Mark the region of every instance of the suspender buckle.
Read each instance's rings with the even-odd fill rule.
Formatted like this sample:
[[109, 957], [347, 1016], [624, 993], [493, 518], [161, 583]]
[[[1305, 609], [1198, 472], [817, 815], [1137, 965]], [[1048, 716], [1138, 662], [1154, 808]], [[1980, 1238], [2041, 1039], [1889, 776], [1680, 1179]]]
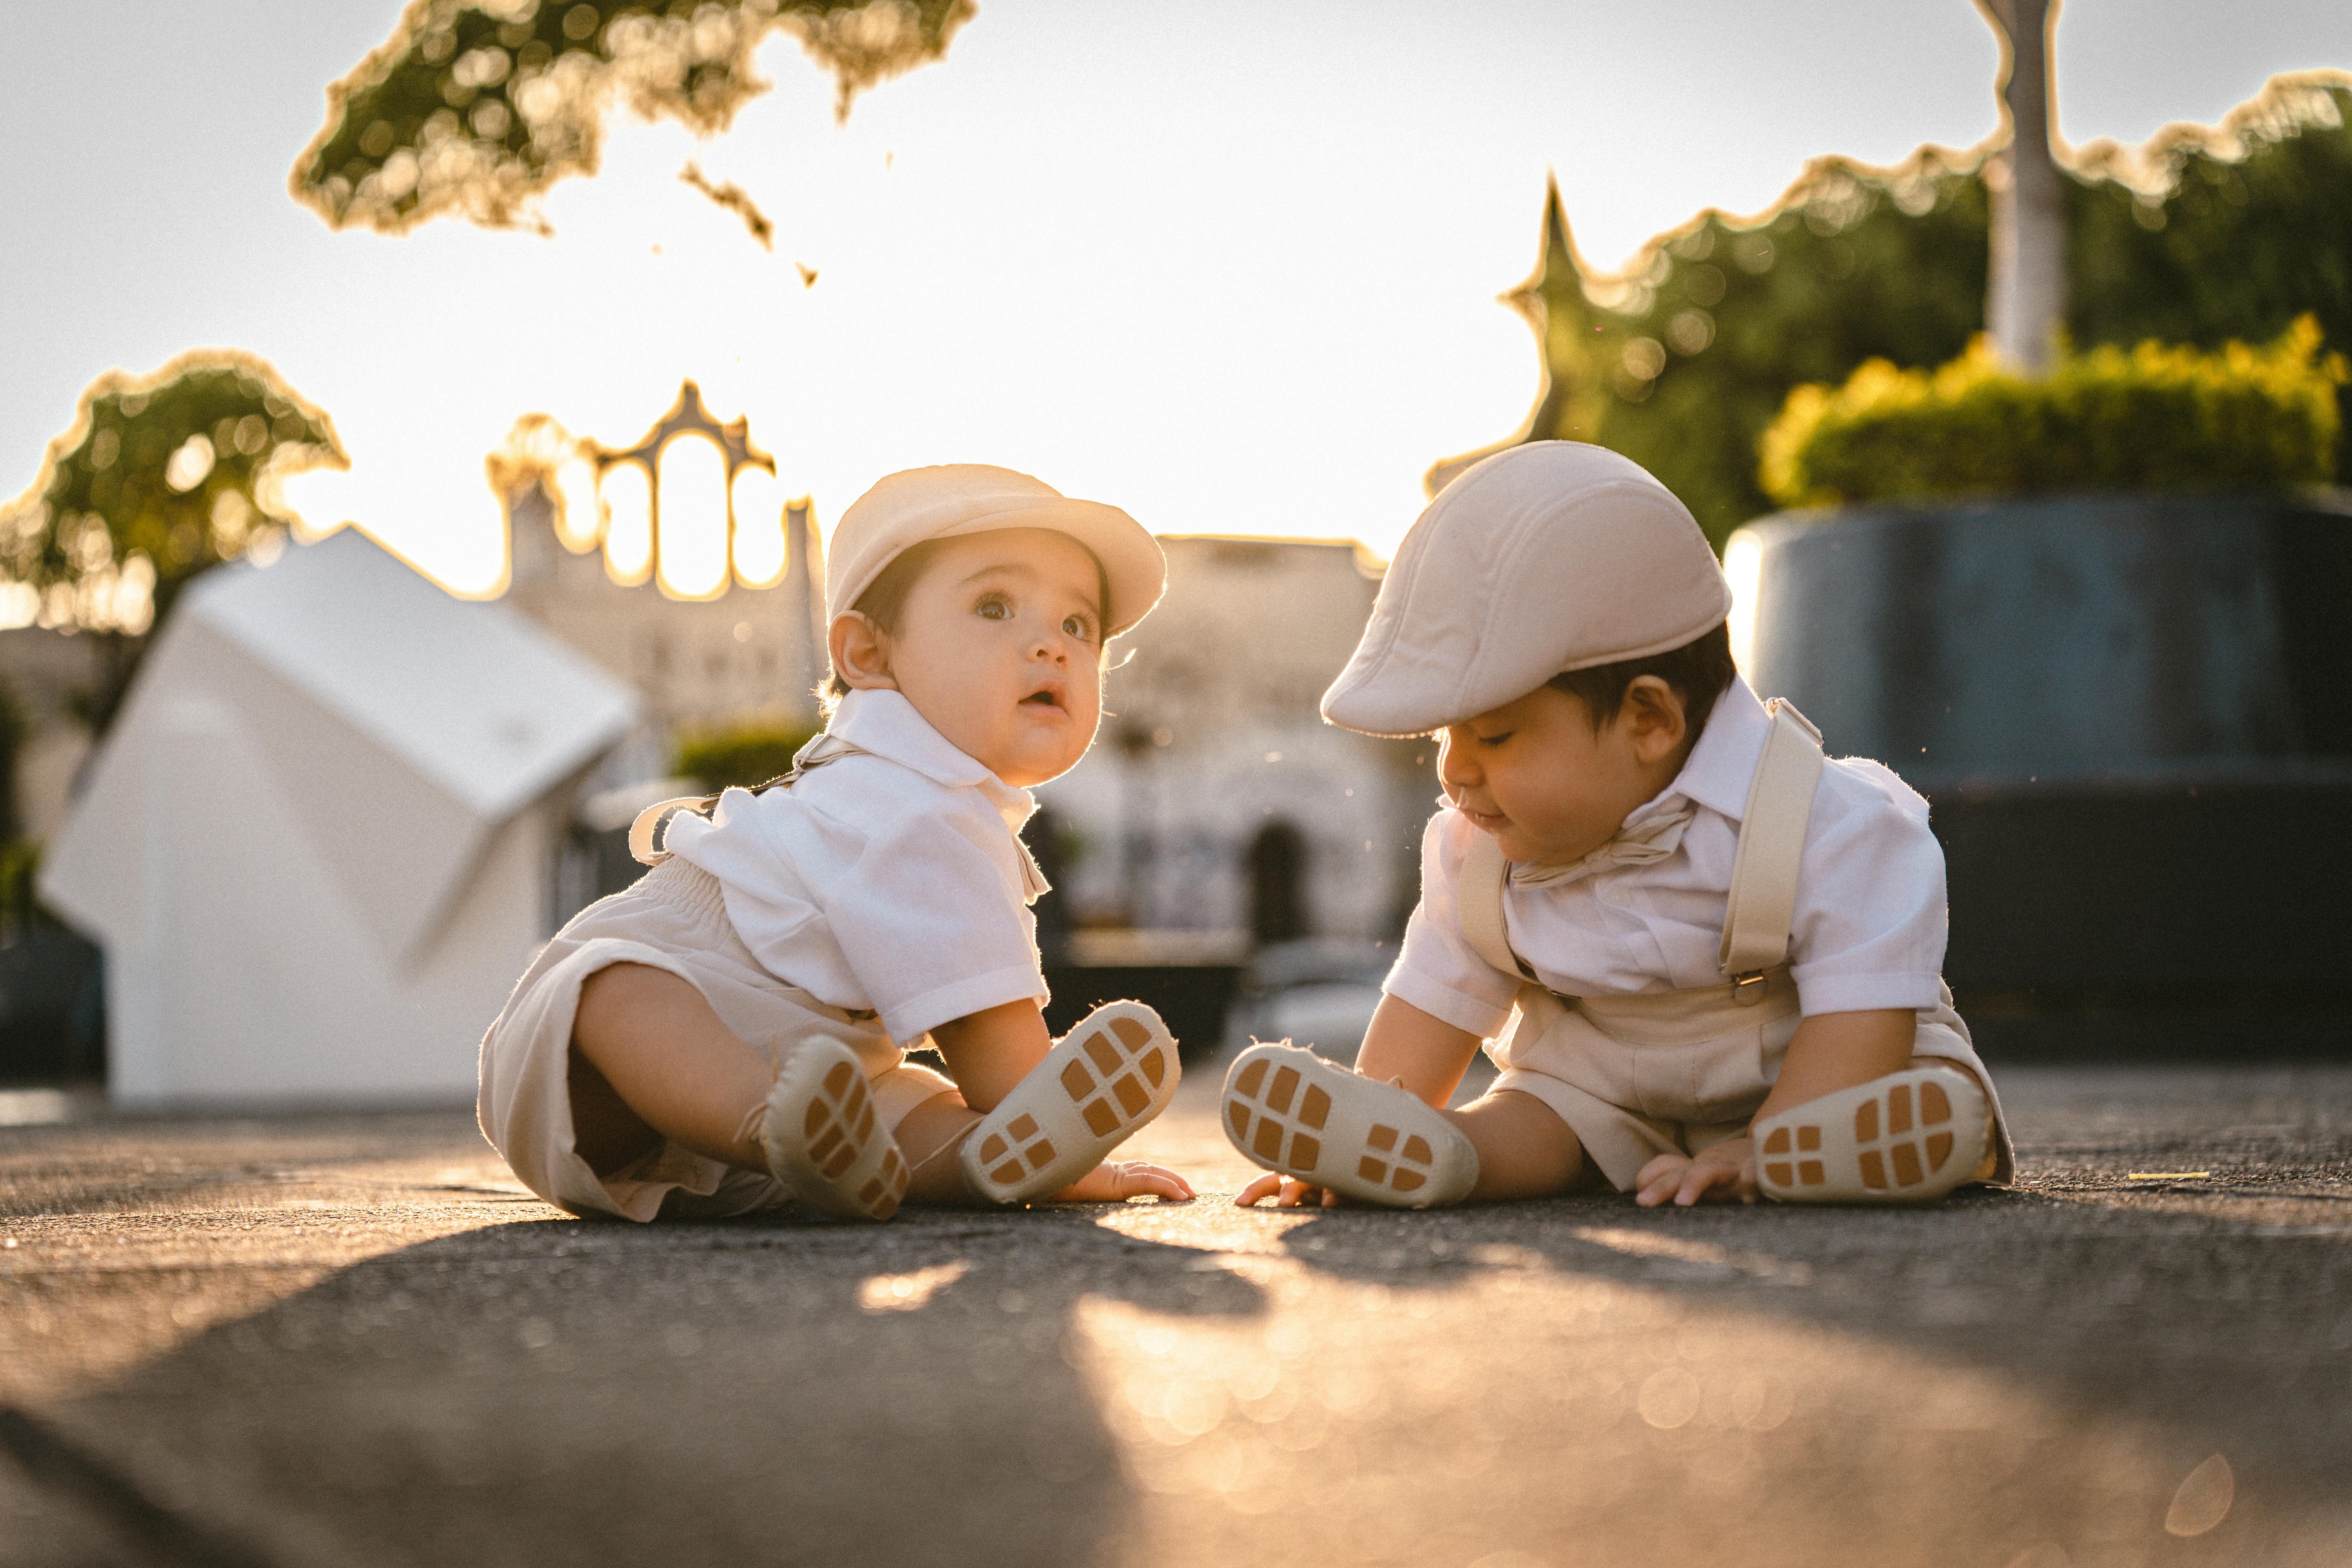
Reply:
[[1733, 998], [1736, 1004], [1742, 1005], [1753, 1005], [1764, 1000], [1768, 984], [1768, 973], [1761, 969], [1735, 976], [1733, 980]]

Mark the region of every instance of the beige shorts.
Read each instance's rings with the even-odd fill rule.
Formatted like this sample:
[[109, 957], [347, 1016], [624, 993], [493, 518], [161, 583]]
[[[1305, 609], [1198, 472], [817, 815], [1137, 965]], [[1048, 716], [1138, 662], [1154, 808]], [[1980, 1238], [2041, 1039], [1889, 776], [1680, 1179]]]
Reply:
[[[1661, 1153], [1689, 1153], [1744, 1132], [1770, 1090], [1800, 1019], [1796, 988], [1784, 968], [1771, 972], [1761, 1002], [1737, 1004], [1727, 985], [1633, 996], [1586, 998], [1571, 1007], [1532, 987], [1522, 993], [1517, 1025], [1490, 1048], [1501, 1071], [1490, 1088], [1530, 1094], [1567, 1123], [1595, 1167], [1620, 1191], [1631, 1189], [1641, 1168]], [[1949, 1058], [1982, 1083], [1994, 1109], [1998, 1163], [1992, 1183], [2004, 1185], [2013, 1178], [2014, 1154], [1990, 1079], [1946, 992], [1939, 1007], [1921, 1010], [1913, 1054]]]
[[535, 958], [481, 1043], [478, 1114], [481, 1129], [526, 1187], [576, 1216], [604, 1213], [646, 1223], [658, 1217], [723, 1217], [781, 1206], [790, 1198], [772, 1178], [702, 1157], [667, 1142], [608, 1177], [599, 1178], [575, 1152], [568, 1081], [570, 1043], [582, 985], [591, 974], [612, 963], [629, 963], [667, 971], [693, 984], [735, 1036], [780, 1062], [810, 1037], [825, 1037], [848, 1044], [864, 1064], [884, 1124], [894, 1127], [917, 1105], [955, 1088], [947, 1077], [905, 1059], [905, 1054], [872, 1019], [856, 1019], [777, 979], [760, 965], [731, 926], [716, 878], [676, 858], [575, 916]]

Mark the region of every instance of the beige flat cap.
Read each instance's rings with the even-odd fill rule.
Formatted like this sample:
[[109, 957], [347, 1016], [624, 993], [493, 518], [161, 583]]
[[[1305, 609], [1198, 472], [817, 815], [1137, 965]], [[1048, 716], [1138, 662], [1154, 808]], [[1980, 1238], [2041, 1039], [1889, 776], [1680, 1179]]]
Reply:
[[1732, 594], [1713, 552], [1686, 508], [1649, 472], [1612, 450], [1580, 443], [1550, 441], [1524, 444], [1477, 462], [1447, 486], [1414, 523], [1385, 576], [1357, 652], [1321, 700], [1322, 715], [1334, 725], [1381, 737], [1424, 734], [1515, 700], [1562, 672], [1665, 652], [1690, 642], [1728, 617]]
[[845, 511], [832, 536], [826, 574], [828, 620], [849, 610], [896, 555], [924, 541], [1017, 528], [1042, 528], [1065, 532], [1090, 550], [1103, 567], [1110, 593], [1106, 638], [1131, 628], [1157, 603], [1165, 584], [1165, 556], [1149, 531], [1124, 510], [1108, 504], [1068, 498], [1034, 478], [999, 467], [964, 464], [929, 467], [896, 472], [878, 480]]

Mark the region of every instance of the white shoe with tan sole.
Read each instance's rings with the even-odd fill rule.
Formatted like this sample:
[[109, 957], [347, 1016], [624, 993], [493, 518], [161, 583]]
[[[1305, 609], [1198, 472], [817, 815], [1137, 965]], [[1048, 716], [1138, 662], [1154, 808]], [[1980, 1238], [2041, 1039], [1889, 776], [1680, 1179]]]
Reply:
[[1372, 1205], [1419, 1209], [1460, 1202], [1475, 1185], [1478, 1171], [1477, 1152], [1465, 1134], [1433, 1108], [1400, 1086], [1370, 1079], [1287, 1043], [1255, 1044], [1234, 1058], [1223, 1092], [1223, 1120], [1227, 1138], [1241, 1153], [1261, 1167]]
[[1907, 1069], [1811, 1100], [1757, 1123], [1753, 1129], [1759, 1187], [1766, 1196], [1784, 1202], [1913, 1203], [1937, 1200], [1976, 1174], [1987, 1152], [1991, 1124], [1986, 1095], [1972, 1079], [1958, 1070], [1934, 1068]]
[[828, 1038], [805, 1042], [782, 1064], [764, 1107], [757, 1135], [772, 1174], [806, 1208], [835, 1217], [877, 1221], [891, 1217], [908, 1187], [908, 1169], [890, 1131], [880, 1126], [861, 1062], [847, 1046]]
[[1181, 1078], [1176, 1042], [1152, 1007], [1124, 1000], [1102, 1005], [1074, 1027], [964, 1139], [960, 1161], [973, 1191], [996, 1203], [1022, 1202], [1060, 1191], [1093, 1170], [1108, 1153], [1166, 1109]]

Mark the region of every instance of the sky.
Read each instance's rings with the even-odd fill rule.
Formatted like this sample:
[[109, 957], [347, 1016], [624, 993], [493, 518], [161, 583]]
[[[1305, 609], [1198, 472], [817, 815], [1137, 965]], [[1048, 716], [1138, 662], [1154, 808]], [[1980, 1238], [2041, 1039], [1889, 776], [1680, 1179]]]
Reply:
[[[285, 194], [288, 170], [321, 122], [325, 89], [390, 33], [399, 5], [365, 0], [93, 0], [7, 6], [0, 160], [0, 502], [29, 484], [89, 381], [115, 366], [141, 373], [200, 344], [257, 352], [333, 418], [353, 463], [290, 490], [313, 529], [353, 521], [458, 593], [495, 593], [504, 578], [503, 528], [481, 465], [519, 415], [540, 411], [614, 447], [634, 444], [694, 377], [721, 419], [740, 415], [824, 526], [881, 474], [929, 462], [991, 461], [1127, 509], [1156, 531], [1357, 538], [1384, 555], [1417, 514], [1432, 461], [1507, 436], [1527, 415], [1539, 374], [1527, 326], [1495, 300], [1533, 265], [1545, 174], [1555, 171], [1581, 255], [1603, 271], [1704, 208], [1759, 212], [1819, 153], [1891, 163], [1924, 142], [1969, 147], [1996, 129], [1994, 37], [1968, 0], [1469, 0], [1454, 5], [1220, 0], [1154, 7], [1076, 0], [985, 0], [941, 61], [868, 90], [836, 125], [833, 82], [781, 37], [760, 56], [774, 88], [708, 143], [672, 125], [615, 121], [601, 177], [559, 184], [542, 207], [554, 237], [437, 221], [402, 237], [335, 232]], [[2075, 0], [2061, 13], [2055, 56], [2062, 139], [2141, 141], [2169, 121], [2214, 121], [2278, 71], [2352, 65], [2352, 7], [2336, 0]], [[677, 176], [687, 162], [745, 188], [777, 226], [773, 253]]]

